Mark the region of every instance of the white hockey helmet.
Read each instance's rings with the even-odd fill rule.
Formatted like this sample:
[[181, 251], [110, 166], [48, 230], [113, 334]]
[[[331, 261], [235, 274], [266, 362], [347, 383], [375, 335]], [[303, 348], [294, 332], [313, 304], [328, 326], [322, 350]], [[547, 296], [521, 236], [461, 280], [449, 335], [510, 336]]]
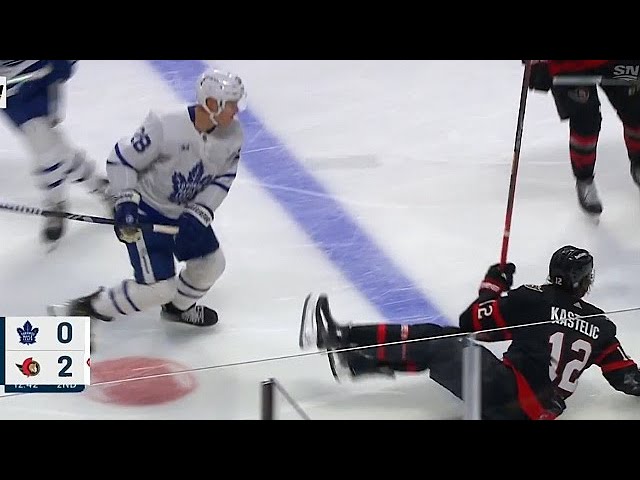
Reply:
[[243, 109], [246, 96], [245, 88], [241, 78], [237, 75], [232, 73], [214, 69], [205, 71], [200, 77], [197, 84], [197, 101], [209, 114], [212, 120], [216, 123], [213, 113], [209, 109], [206, 104], [207, 98], [213, 98], [217, 101], [220, 112], [224, 108], [227, 101], [231, 101], [238, 102], [239, 109]]

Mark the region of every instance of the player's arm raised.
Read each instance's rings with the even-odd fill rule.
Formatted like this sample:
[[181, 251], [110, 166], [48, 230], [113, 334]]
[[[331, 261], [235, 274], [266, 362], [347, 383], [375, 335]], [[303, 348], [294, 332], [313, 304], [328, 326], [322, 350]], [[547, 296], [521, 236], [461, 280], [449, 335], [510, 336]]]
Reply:
[[[509, 291], [513, 283], [513, 276], [516, 270], [514, 263], [507, 263], [503, 271], [499, 265], [491, 265], [480, 285], [477, 299], [459, 316], [460, 329], [468, 332], [501, 328], [506, 327], [510, 324], [508, 313], [513, 309], [511, 304], [517, 303], [517, 299], [502, 296], [503, 293]], [[511, 332], [505, 329], [479, 335], [479, 339], [483, 341], [498, 341], [511, 339]]]

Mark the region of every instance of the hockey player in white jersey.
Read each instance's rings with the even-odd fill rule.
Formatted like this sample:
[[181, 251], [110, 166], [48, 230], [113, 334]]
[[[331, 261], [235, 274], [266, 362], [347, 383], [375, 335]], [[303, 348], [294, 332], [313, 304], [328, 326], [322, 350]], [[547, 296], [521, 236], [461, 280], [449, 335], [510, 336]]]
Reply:
[[[234, 117], [245, 94], [244, 86], [238, 75], [214, 70], [203, 74], [197, 84], [197, 104], [170, 114], [149, 113], [137, 131], [117, 142], [107, 161], [107, 171], [111, 190], [117, 198], [115, 210], [116, 235], [127, 246], [135, 280], [124, 280], [110, 288], [102, 288], [87, 296], [72, 301], [64, 308], [50, 307], [50, 314], [82, 316], [108, 321], [117, 316], [127, 315], [161, 305], [162, 318], [199, 326], [211, 326], [218, 322], [217, 311], [195, 303], [207, 293], [225, 270], [225, 258], [212, 228], [214, 213], [226, 197], [236, 176], [243, 139], [242, 124]], [[179, 232], [174, 236], [136, 228], [137, 223], [153, 223], [179, 226]], [[177, 275], [174, 257], [185, 265]]]
[[[61, 100], [63, 86], [73, 74], [76, 67], [76, 60], [0, 60], [0, 76], [7, 77], [7, 106], [3, 111], [11, 126], [16, 128], [20, 133], [33, 158], [33, 173], [37, 185], [43, 193], [43, 208], [60, 212], [68, 210], [68, 183], [82, 183], [92, 193], [96, 195], [111, 208], [110, 199], [106, 191], [108, 182], [104, 176], [96, 175], [94, 162], [86, 157], [85, 152], [72, 144], [63, 131], [61, 124], [64, 115]], [[42, 238], [45, 243], [53, 244], [61, 238], [65, 230], [64, 218], [45, 218]]]

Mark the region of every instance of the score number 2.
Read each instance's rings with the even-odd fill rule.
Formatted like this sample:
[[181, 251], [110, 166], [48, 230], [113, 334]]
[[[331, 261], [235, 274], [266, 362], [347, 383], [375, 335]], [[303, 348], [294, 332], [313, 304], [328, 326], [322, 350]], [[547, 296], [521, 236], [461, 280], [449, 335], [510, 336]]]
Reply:
[[[71, 324], [67, 322], [61, 322], [57, 328], [57, 338], [59, 343], [63, 344], [67, 344], [71, 342], [73, 337], [73, 328]], [[58, 358], [58, 364], [62, 365], [58, 375], [60, 377], [71, 377], [72, 373], [68, 371], [72, 364], [72, 360], [70, 356], [66, 355], [63, 355]]]

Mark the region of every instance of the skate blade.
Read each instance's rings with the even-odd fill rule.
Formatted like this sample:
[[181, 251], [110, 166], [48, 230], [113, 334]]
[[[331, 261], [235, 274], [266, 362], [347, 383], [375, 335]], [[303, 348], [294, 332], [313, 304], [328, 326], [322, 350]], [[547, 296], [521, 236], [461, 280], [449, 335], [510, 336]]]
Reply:
[[313, 344], [317, 344], [317, 337], [316, 324], [314, 318], [315, 307], [317, 299], [317, 295], [311, 293], [307, 295], [303, 304], [299, 334], [299, 347], [304, 350]]
[[341, 380], [337, 370], [335, 357], [334, 359], [335, 354], [333, 350], [334, 349], [328, 349], [326, 353], [327, 353], [327, 357], [329, 364], [331, 372], [335, 380], [339, 383], [341, 383]]

